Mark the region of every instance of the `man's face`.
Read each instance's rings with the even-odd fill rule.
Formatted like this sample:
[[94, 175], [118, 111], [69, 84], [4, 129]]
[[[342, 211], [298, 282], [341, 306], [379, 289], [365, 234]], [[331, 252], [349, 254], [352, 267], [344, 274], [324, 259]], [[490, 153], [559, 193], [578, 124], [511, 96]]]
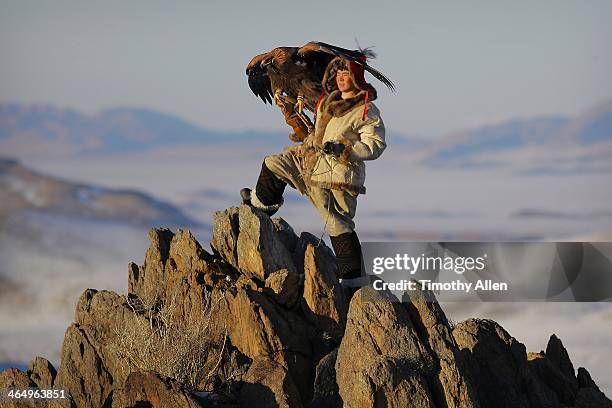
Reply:
[[336, 80], [338, 88], [342, 92], [347, 92], [356, 91], [357, 89], [355, 85], [352, 80], [350, 72], [347, 70], [338, 70], [336, 74]]

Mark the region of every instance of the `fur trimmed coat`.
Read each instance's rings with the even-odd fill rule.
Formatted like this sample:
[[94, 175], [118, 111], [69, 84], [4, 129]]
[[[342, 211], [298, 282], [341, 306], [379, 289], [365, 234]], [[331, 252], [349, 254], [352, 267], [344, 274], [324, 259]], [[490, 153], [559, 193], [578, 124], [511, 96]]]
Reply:
[[[317, 109], [317, 119], [315, 123], [315, 129], [298, 148], [298, 153], [305, 159], [304, 174], [304, 179], [307, 183], [323, 188], [348, 191], [354, 194], [365, 194], [365, 161], [377, 159], [386, 148], [384, 124], [380, 115], [380, 110], [370, 101], [376, 98], [376, 91], [370, 86], [368, 90], [368, 98], [367, 107], [365, 103], [366, 91], [362, 90], [353, 98], [342, 99], [340, 91], [336, 89], [327, 95]], [[338, 157], [322, 153], [321, 148], [327, 142], [339, 142], [345, 145], [343, 153]]]

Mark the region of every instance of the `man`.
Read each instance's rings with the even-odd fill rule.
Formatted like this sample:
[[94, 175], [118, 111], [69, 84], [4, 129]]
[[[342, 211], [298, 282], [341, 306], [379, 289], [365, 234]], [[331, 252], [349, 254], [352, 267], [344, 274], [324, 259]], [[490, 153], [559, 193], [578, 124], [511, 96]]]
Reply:
[[365, 193], [365, 161], [377, 159], [386, 147], [384, 125], [378, 109], [372, 102], [377, 96], [376, 90], [365, 81], [363, 67], [338, 57], [328, 64], [323, 80], [323, 95], [317, 104], [314, 131], [309, 134], [291, 109], [285, 106], [281, 107], [288, 124], [295, 128], [292, 138], [303, 139], [303, 144], [289, 148], [279, 154], [266, 156], [254, 191], [246, 188], [240, 192], [244, 202], [262, 210], [271, 216], [283, 205], [283, 192], [287, 184], [306, 195], [319, 212], [328, 230], [337, 261], [338, 273], [344, 287], [357, 287], [363, 274], [361, 248], [353, 219], [355, 215], [358, 195]]

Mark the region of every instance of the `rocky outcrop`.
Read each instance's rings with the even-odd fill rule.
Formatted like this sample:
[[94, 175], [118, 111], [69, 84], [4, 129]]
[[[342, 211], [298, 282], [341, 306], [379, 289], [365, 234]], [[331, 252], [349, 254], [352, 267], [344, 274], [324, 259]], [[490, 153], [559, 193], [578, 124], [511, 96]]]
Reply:
[[113, 386], [113, 379], [97, 351], [89, 341], [85, 332], [73, 323], [67, 330], [64, 339], [61, 356], [61, 364], [54, 387], [66, 389], [77, 406], [102, 406], [111, 393]]
[[38, 387], [46, 389], [51, 388], [54, 382], [57, 373], [54, 367], [49, 361], [42, 357], [35, 357], [29, 364], [27, 374]]
[[316, 368], [316, 375], [314, 385], [314, 392], [313, 399], [311, 403], [311, 407], [335, 407], [342, 406], [342, 400], [340, 396], [336, 378], [336, 371], [335, 366], [337, 359], [338, 348], [336, 348], [320, 360]]
[[[0, 390], [4, 391], [8, 389], [24, 389], [29, 387], [33, 387], [36, 385], [26, 373], [16, 368], [9, 368], [0, 373]], [[2, 400], [3, 406], [8, 408], [31, 407], [36, 407], [36, 403], [34, 401], [24, 402], [16, 400], [12, 401], [7, 398]]]
[[477, 393], [481, 406], [516, 407], [611, 407], [612, 403], [600, 393], [594, 384], [587, 381], [580, 384], [573, 371], [566, 349], [555, 335], [551, 335], [546, 352], [534, 353], [527, 353], [524, 345], [509, 334], [496, 322], [484, 319], [469, 319], [458, 324], [453, 331], [456, 342], [463, 354]]
[[307, 334], [308, 326], [298, 314], [288, 313], [277, 306], [261, 292], [248, 287], [238, 287], [235, 294], [228, 293], [227, 297], [228, 311], [227, 316], [230, 335], [233, 344], [243, 353], [254, 360], [273, 360], [286, 369], [292, 376], [301, 394], [307, 398], [310, 393], [311, 381], [313, 375], [312, 358], [312, 350]]
[[290, 307], [294, 305], [300, 295], [300, 275], [297, 274], [286, 269], [281, 269], [270, 274], [265, 281], [265, 288], [269, 290], [263, 290], [266, 294], [280, 304], [284, 306]]
[[291, 375], [285, 367], [272, 359], [259, 358], [255, 360], [244, 377], [238, 401], [241, 406], [253, 406], [255, 403], [258, 407], [267, 408], [279, 407], [284, 408], [302, 407], [300, 394]]
[[299, 247], [304, 249], [300, 252], [304, 275], [303, 306], [308, 320], [317, 326], [318, 330], [336, 339], [340, 339], [344, 330], [347, 310], [347, 303], [336, 276], [335, 260], [332, 252], [326, 246], [318, 245], [315, 237], [307, 233], [303, 233], [298, 243]]
[[431, 381], [436, 392], [438, 406], [474, 408], [479, 406], [473, 379], [454, 339], [451, 328], [445, 315], [432, 293], [428, 291], [422, 291], [417, 287], [410, 295], [406, 294], [407, 300], [406, 304], [413, 321], [422, 341], [427, 347], [435, 361], [435, 376]]
[[277, 224], [264, 214], [244, 205], [239, 208], [237, 215], [234, 209], [224, 215], [216, 214], [216, 219], [223, 220], [223, 223], [228, 225], [233, 229], [214, 228], [212, 245], [221, 255], [228, 254], [226, 259], [237, 269], [247, 276], [263, 281], [273, 272], [284, 268], [295, 273], [295, 268], [291, 254], [283, 238], [287, 235], [294, 235], [292, 231], [288, 231]]
[[141, 265], [128, 264], [128, 293], [124, 295], [104, 290], [85, 289], [76, 306], [74, 321], [66, 331], [58, 372], [41, 356], [31, 362], [26, 373], [13, 368], [0, 373], [0, 388], [17, 387], [66, 388], [71, 399], [52, 403], [47, 406], [104, 407], [233, 407], [434, 407], [438, 408], [537, 407], [579, 408], [612, 406], [584, 367], [576, 371], [560, 339], [552, 335], [544, 352], [531, 353], [495, 321], [471, 318], [452, 327], [432, 293], [415, 291], [398, 300], [394, 295], [367, 287], [358, 290], [348, 305], [337, 276], [334, 255], [324, 243], [306, 231], [298, 237], [289, 224], [244, 205], [215, 213], [211, 253], [204, 249], [189, 230], [152, 229], [149, 234], [151, 244]]
[[426, 376], [431, 372], [433, 360], [425, 345], [420, 341], [406, 308], [389, 293], [375, 291], [370, 288], [363, 288], [356, 293], [350, 305], [345, 333], [339, 348], [335, 367], [340, 396], [347, 407], [376, 406], [380, 407], [389, 406], [400, 407], [405, 406], [434, 407], [431, 391], [426, 381]]
[[495, 321], [476, 319], [470, 319], [459, 323], [453, 330], [453, 334], [459, 349], [463, 351], [464, 358], [468, 362], [475, 381], [475, 386], [478, 391], [480, 403], [484, 406], [490, 406], [497, 403], [499, 407], [527, 407], [531, 406], [528, 396], [526, 392], [530, 382], [525, 376], [528, 371], [525, 347], [510, 335], [499, 325]]
[[157, 374], [151, 371], [145, 372], [136, 371], [129, 375], [123, 385], [115, 390], [112, 397], [112, 408], [141, 407], [159, 408], [172, 407], [197, 408], [201, 407], [196, 398], [179, 384], [171, 379], [163, 378]]
[[579, 367], [577, 374], [578, 385], [579, 387], [575, 402], [575, 407], [601, 407], [612, 408], [612, 402], [601, 392], [599, 388], [592, 379], [588, 371], [584, 367]]

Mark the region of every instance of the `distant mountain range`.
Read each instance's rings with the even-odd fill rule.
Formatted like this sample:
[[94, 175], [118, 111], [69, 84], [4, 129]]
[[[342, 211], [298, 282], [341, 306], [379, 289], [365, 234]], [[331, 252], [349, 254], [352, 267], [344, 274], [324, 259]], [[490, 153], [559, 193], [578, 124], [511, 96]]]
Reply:
[[568, 172], [612, 170], [612, 100], [573, 118], [558, 116], [540, 117], [507, 121], [499, 124], [479, 127], [451, 133], [418, 150], [417, 156], [421, 163], [434, 167], [473, 167], [477, 168], [507, 166], [528, 168], [528, 172], [539, 173], [564, 171]]
[[26, 212], [79, 219], [120, 222], [125, 224], [146, 226], [155, 225], [166, 225], [195, 227], [201, 225], [186, 215], [179, 209], [171, 204], [139, 191], [114, 189], [67, 181], [45, 175], [23, 166], [15, 160], [0, 158], [0, 221], [14, 215]]
[[245, 140], [256, 140], [260, 143], [287, 143], [289, 128], [286, 133], [280, 132], [224, 132], [199, 127], [178, 117], [146, 109], [120, 108], [106, 110], [94, 115], [85, 115], [73, 109], [63, 109], [48, 105], [32, 105], [0, 104], [0, 146], [5, 155], [19, 156], [21, 152], [36, 151], [43, 148], [50, 153], [60, 153], [81, 154], [86, 153], [105, 154], [119, 152], [140, 151], [158, 147], [171, 146], [235, 142]]
[[[106, 110], [98, 114], [89, 116], [70, 109], [62, 109], [45, 105], [0, 104], [0, 149], [4, 155], [19, 157], [38, 155], [51, 156], [56, 155], [109, 154], [120, 152], [143, 151], [156, 148], [197, 145], [225, 144], [247, 140], [279, 146], [288, 145], [287, 132], [270, 133], [262, 132], [226, 132], [201, 128], [178, 117], [144, 109], [119, 108]], [[544, 172], [553, 167], [558, 171], [590, 171], [604, 168], [612, 156], [612, 99], [576, 117], [552, 116], [518, 119], [451, 133], [441, 137], [428, 140], [416, 137], [407, 137], [388, 131], [388, 143], [408, 150], [406, 157], [432, 167], [481, 167], [528, 164], [529, 171]]]

